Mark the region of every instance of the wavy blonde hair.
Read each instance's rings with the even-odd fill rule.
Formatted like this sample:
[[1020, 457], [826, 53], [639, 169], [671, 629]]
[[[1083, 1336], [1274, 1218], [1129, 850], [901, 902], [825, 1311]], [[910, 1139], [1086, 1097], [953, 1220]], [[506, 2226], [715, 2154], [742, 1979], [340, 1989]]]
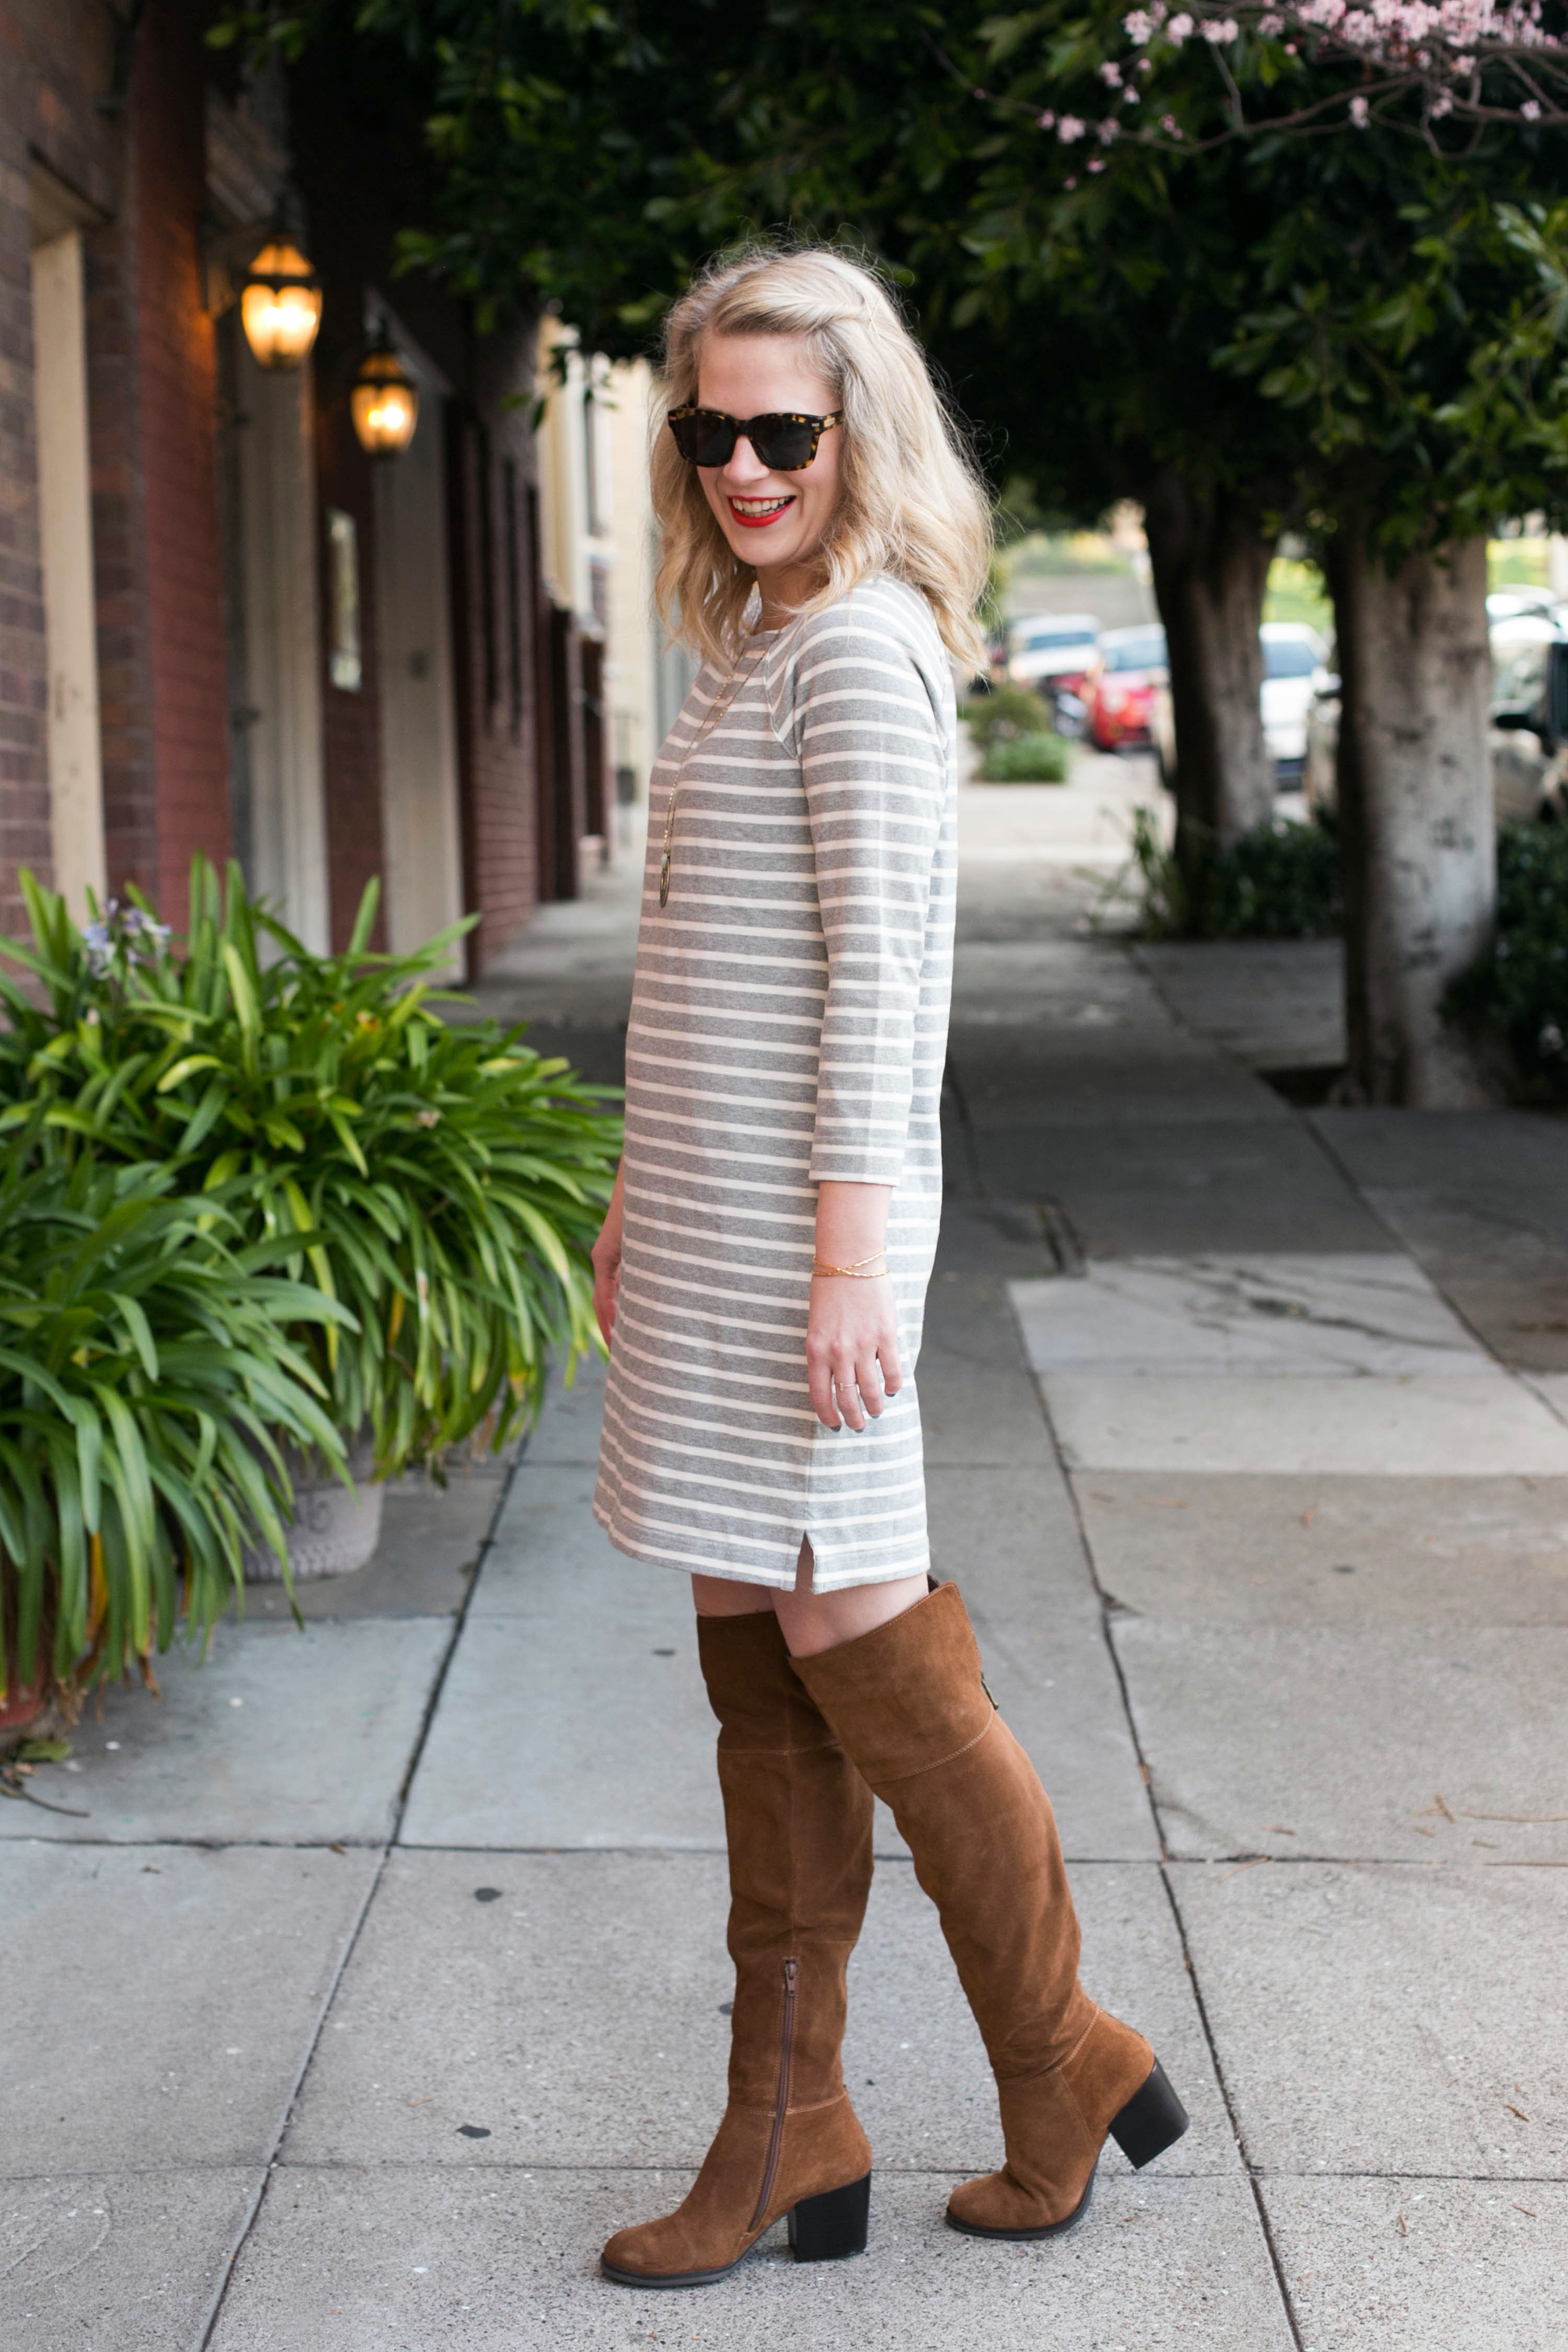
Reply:
[[973, 670], [984, 667], [984, 646], [973, 612], [985, 587], [991, 544], [990, 509], [976, 469], [931, 380], [920, 348], [877, 275], [836, 249], [763, 245], [721, 257], [702, 272], [668, 316], [651, 456], [651, 500], [662, 540], [654, 597], [668, 634], [721, 663], [731, 659], [755, 574], [730, 548], [693, 467], [681, 458], [666, 422], [670, 410], [696, 398], [701, 352], [710, 336], [793, 336], [802, 340], [841, 413], [840, 497], [819, 552], [823, 583], [799, 608], [807, 614], [828, 606], [869, 573], [890, 573], [925, 596], [946, 647]]

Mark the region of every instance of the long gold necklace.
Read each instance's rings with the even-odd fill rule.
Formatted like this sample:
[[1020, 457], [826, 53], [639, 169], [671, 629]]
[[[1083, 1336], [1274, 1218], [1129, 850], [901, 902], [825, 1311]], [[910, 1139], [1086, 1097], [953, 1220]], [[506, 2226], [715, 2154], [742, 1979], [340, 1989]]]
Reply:
[[735, 664], [721, 697], [716, 697], [700, 729], [681, 756], [670, 790], [664, 825], [658, 900], [661, 910], [668, 906], [673, 835], [678, 794], [688, 763], [697, 753], [731, 707], [742, 688], [760, 667], [768, 646], [765, 643], [758, 647], [750, 667], [742, 670], [741, 666], [744, 647], [737, 652]]

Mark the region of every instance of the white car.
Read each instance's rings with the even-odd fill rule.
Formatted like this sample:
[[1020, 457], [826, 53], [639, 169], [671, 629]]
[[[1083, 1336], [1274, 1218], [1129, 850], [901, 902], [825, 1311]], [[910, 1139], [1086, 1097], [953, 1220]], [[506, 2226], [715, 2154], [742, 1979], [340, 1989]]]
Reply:
[[[1327, 681], [1323, 665], [1325, 648], [1320, 634], [1303, 623], [1264, 623], [1259, 632], [1264, 670], [1259, 707], [1267, 746], [1274, 763], [1277, 787], [1283, 792], [1300, 789], [1309, 761], [1309, 722], [1315, 699]], [[1149, 723], [1162, 782], [1170, 790], [1174, 790], [1175, 755], [1173, 719], [1167, 681], [1156, 688]]]
[[1097, 616], [1082, 614], [1059, 614], [1038, 613], [1016, 619], [1007, 627], [1006, 676], [1011, 682], [1050, 695], [1061, 689], [1079, 695], [1094, 657], [1101, 628]]
[[1260, 709], [1267, 745], [1274, 762], [1277, 784], [1282, 791], [1300, 788], [1307, 759], [1307, 728], [1315, 691], [1322, 684], [1325, 646], [1319, 633], [1300, 623], [1264, 623], [1259, 632], [1265, 667]]
[[[1503, 592], [1488, 595], [1492, 678], [1489, 736], [1495, 814], [1500, 823], [1568, 820], [1568, 740], [1564, 740], [1565, 690], [1568, 687], [1568, 631], [1544, 603]], [[1310, 715], [1305, 788], [1310, 809], [1331, 814], [1336, 806], [1336, 759], [1340, 709], [1337, 677], [1323, 675]]]

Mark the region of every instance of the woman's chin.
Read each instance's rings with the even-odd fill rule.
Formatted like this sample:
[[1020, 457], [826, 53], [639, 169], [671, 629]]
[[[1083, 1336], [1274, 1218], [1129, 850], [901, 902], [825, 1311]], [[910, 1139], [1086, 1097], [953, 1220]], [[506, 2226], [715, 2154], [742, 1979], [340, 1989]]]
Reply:
[[777, 535], [770, 529], [750, 530], [731, 525], [723, 533], [738, 561], [754, 569], [773, 570], [798, 561], [801, 553], [799, 532]]

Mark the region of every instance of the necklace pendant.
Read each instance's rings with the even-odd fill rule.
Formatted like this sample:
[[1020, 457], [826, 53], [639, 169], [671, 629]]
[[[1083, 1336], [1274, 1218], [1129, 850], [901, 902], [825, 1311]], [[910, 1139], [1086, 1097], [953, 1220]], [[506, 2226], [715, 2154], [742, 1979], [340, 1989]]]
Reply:
[[669, 852], [666, 851], [661, 859], [658, 898], [661, 910], [667, 907], [669, 888], [670, 861]]

